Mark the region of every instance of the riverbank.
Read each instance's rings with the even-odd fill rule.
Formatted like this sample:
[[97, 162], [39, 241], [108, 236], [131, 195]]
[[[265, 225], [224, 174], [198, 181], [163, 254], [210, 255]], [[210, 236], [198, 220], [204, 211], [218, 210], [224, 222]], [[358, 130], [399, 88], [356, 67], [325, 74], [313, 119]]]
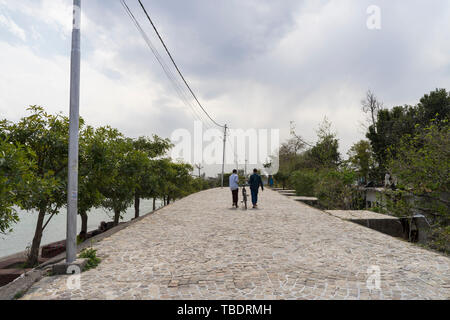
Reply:
[[[19, 277], [6, 285], [0, 287], [0, 300], [11, 300], [20, 298], [34, 283], [40, 280], [50, 272], [52, 265], [56, 264], [65, 259], [65, 252], [64, 252], [52, 258], [43, 259], [40, 265], [33, 269], [24, 270]], [[159, 208], [141, 216], [138, 218], [134, 218], [127, 222], [122, 222], [117, 226], [110, 229], [87, 240], [77, 245], [77, 253], [84, 249], [92, 246], [96, 243], [101, 241], [130, 226], [156, 213], [160, 210], [168, 206], [161, 205]], [[7, 261], [7, 259], [21, 258], [21, 253], [16, 253], [16, 254], [0, 259], [0, 263]]]
[[[0, 261], [15, 255], [25, 254], [27, 246], [31, 244], [33, 237], [37, 219], [37, 213], [29, 212], [18, 210], [20, 219], [19, 223], [13, 225], [13, 232], [6, 235], [0, 235]], [[54, 216], [44, 232], [41, 244], [43, 246], [65, 239], [66, 235], [66, 209], [62, 209], [59, 214]], [[95, 209], [89, 212], [88, 231], [92, 231], [98, 228], [102, 221], [109, 222], [113, 220], [113, 213], [102, 209]], [[153, 212], [153, 200], [141, 200], [141, 212]], [[134, 209], [132, 206], [124, 213], [122, 222], [129, 221], [134, 218]], [[77, 227], [77, 233], [81, 231], [81, 220], [78, 216]], [[161, 201], [157, 201], [157, 208], [160, 208], [162, 205]]]
[[[28, 251], [27, 250], [1, 258], [0, 259], [0, 288], [12, 282], [21, 276], [32, 271], [32, 268], [22, 268], [27, 259]], [[65, 252], [65, 239], [63, 239], [52, 243], [43, 245], [39, 249], [39, 265], [46, 265], [56, 257], [63, 255]], [[106, 229], [102, 229], [100, 224], [93, 232], [88, 231], [88, 238], [83, 242], [90, 244], [94, 238], [102, 238], [101, 235], [113, 228], [112, 226]], [[120, 229], [127, 222], [121, 222], [117, 228]], [[153, 211], [139, 217], [142, 218], [156, 211]], [[130, 222], [140, 220], [140, 219], [133, 218]], [[94, 237], [98, 235], [101, 237]], [[100, 223], [104, 225], [104, 222]], [[109, 225], [112, 222], [108, 222]]]

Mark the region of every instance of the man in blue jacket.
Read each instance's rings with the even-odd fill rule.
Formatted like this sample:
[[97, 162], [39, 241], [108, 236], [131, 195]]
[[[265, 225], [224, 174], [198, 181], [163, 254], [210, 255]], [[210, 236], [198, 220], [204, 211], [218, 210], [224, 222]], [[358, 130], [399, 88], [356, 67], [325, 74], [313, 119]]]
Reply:
[[231, 206], [238, 208], [238, 197], [239, 187], [238, 182], [239, 184], [239, 178], [237, 172], [237, 170], [235, 169], [232, 174], [229, 178], [229, 186], [232, 192], [233, 205]]
[[264, 188], [262, 180], [260, 175], [258, 175], [258, 171], [259, 170], [255, 169], [253, 171], [253, 175], [250, 176], [249, 182], [251, 193], [252, 198], [253, 208], [257, 208], [258, 196], [259, 187], [261, 186], [262, 191], [264, 191]]

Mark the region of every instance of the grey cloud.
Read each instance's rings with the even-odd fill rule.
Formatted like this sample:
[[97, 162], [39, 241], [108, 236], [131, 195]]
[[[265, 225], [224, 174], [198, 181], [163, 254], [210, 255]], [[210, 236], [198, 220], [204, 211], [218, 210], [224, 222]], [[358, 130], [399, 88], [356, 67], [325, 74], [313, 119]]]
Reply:
[[[372, 89], [389, 107], [397, 104], [416, 103], [423, 94], [437, 87], [450, 87], [450, 46], [448, 42], [450, 30], [450, 3], [446, 0], [425, 1], [413, 0], [303, 0], [270, 1], [266, 0], [213, 0], [143, 0], [183, 72], [206, 107], [221, 122], [226, 122], [235, 127], [278, 127], [283, 129], [283, 138], [287, 133], [290, 119], [297, 122], [299, 134], [314, 139], [314, 128], [327, 114], [341, 135], [343, 150], [363, 136], [360, 132], [358, 121], [365, 117], [360, 114], [359, 103], [368, 88]], [[182, 112], [173, 105], [183, 106], [152, 54], [148, 50], [118, 1], [91, 0], [83, 2], [83, 11], [90, 22], [83, 31], [83, 56], [86, 62], [96, 59], [98, 71], [126, 86], [136, 85], [125, 80], [144, 76], [165, 89], [165, 94], [174, 97], [135, 107], [111, 124], [120, 127], [131, 135], [140, 135], [148, 131], [167, 136], [176, 128], [190, 126], [193, 120], [188, 111]], [[366, 29], [367, 7], [373, 4], [381, 7], [382, 29], [377, 32]], [[155, 45], [164, 53], [135, 0], [127, 0], [130, 6], [139, 18]], [[104, 61], [95, 55], [100, 51], [110, 54]], [[157, 94], [152, 86], [147, 91]], [[118, 109], [122, 106], [109, 106]]]

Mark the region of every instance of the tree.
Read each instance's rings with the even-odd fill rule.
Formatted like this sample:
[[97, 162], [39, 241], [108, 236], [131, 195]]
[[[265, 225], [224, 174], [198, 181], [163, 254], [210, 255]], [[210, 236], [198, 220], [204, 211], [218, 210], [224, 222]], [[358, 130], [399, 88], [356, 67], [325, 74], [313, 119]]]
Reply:
[[339, 143], [336, 137], [336, 133], [331, 132], [331, 124], [326, 117], [317, 130], [318, 140], [316, 144], [312, 145], [304, 141], [300, 136], [295, 133], [295, 128], [291, 125], [291, 138], [281, 146], [279, 154], [279, 170], [274, 176], [276, 183], [282, 185], [283, 189], [287, 186], [294, 187], [299, 193], [306, 194], [311, 194], [314, 182], [311, 178], [312, 172], [317, 172], [324, 168], [337, 168], [340, 163]]
[[[44, 228], [48, 222], [44, 225], [45, 216], [49, 214], [51, 219], [67, 201], [66, 193], [67, 179], [68, 147], [68, 128], [69, 122], [67, 117], [64, 117], [59, 114], [53, 115], [46, 113], [42, 107], [32, 106], [26, 110], [31, 112], [30, 116], [22, 118], [19, 122], [15, 124], [7, 121], [2, 121], [0, 131], [7, 136], [9, 141], [17, 146], [24, 146], [28, 160], [36, 164], [32, 168], [33, 180], [32, 184], [33, 186], [27, 202], [22, 204], [23, 208], [29, 211], [34, 210], [38, 211], [38, 218], [31, 248], [29, 256], [26, 263], [29, 266], [35, 266], [38, 262], [39, 249]], [[84, 122], [80, 121], [80, 126]]]
[[408, 106], [397, 106], [390, 110], [385, 109], [379, 110], [377, 121], [375, 126], [370, 126], [366, 136], [369, 140], [378, 166], [377, 169], [377, 174], [378, 180], [383, 179], [386, 169], [388, 155], [387, 151], [389, 147], [394, 152], [403, 135], [413, 133], [415, 129], [415, 111], [414, 107]]
[[87, 233], [88, 221], [88, 213], [91, 209], [100, 207], [104, 198], [100, 188], [108, 183], [110, 166], [108, 162], [111, 158], [107, 156], [109, 151], [108, 141], [111, 136], [117, 134], [113, 130], [107, 127], [103, 127], [96, 129], [89, 126], [80, 134], [79, 165], [79, 181], [78, 212], [81, 218], [81, 225], [80, 238], [84, 240]]
[[304, 169], [302, 170], [294, 171], [290, 177], [290, 183], [295, 189], [297, 194], [303, 196], [314, 196], [315, 189], [314, 189], [317, 182], [317, 171], [310, 169]]
[[423, 127], [429, 125], [431, 119], [434, 123], [434, 124], [438, 126], [450, 119], [450, 92], [448, 92], [444, 89], [436, 89], [436, 90], [424, 95], [420, 100], [420, 102], [417, 107], [417, 119], [416, 124], [419, 124]]
[[361, 140], [353, 145], [348, 152], [350, 167], [358, 173], [359, 177], [363, 179], [364, 183], [367, 183], [369, 176], [374, 164], [372, 156], [372, 151], [371, 146], [369, 141], [365, 140]]
[[450, 213], [450, 203], [448, 196], [450, 189], [450, 127], [446, 119], [429, 125], [413, 135], [404, 135], [394, 155], [389, 157], [389, 168], [398, 180], [397, 189], [391, 193], [391, 200], [388, 204], [390, 211], [397, 215], [410, 216], [417, 212], [422, 212], [431, 223], [434, 234], [433, 244], [440, 250], [448, 251], [450, 235], [449, 223]]
[[196, 177], [191, 180], [191, 186], [190, 191], [192, 192], [196, 192], [209, 189], [215, 186], [215, 183], [213, 184], [209, 181], [204, 178], [206, 177], [202, 177], [198, 178]]
[[142, 160], [134, 162], [135, 170], [135, 182], [136, 182], [134, 195], [135, 197], [135, 218], [140, 217], [140, 198], [147, 199], [153, 197], [154, 192], [152, 185], [157, 185], [158, 176], [154, 174], [158, 172], [154, 166], [153, 159], [163, 156], [174, 146], [171, 144], [170, 140], [161, 138], [155, 135], [151, 138], [145, 137], [141, 137], [133, 141], [133, 152], [137, 153], [136, 156]]
[[156, 199], [163, 199], [166, 194], [166, 189], [167, 183], [164, 179], [165, 173], [169, 169], [170, 161], [169, 159], [156, 159], [150, 161], [148, 170], [146, 170], [147, 177], [144, 177], [142, 187], [145, 191], [143, 196], [148, 199], [153, 198], [153, 210], [156, 210]]
[[33, 180], [32, 172], [34, 164], [31, 160], [27, 158], [27, 154], [23, 147], [19, 145], [17, 146], [5, 140], [0, 135], [0, 233], [11, 232], [11, 225], [20, 221], [14, 206], [25, 207]]
[[331, 169], [322, 169], [319, 174], [314, 190], [315, 195], [319, 198], [321, 206], [325, 209], [340, 209], [347, 210], [351, 209], [353, 204], [355, 191], [352, 185], [355, 180], [355, 172], [346, 168], [339, 169], [341, 170]]
[[103, 207], [114, 212], [114, 225], [118, 225], [122, 215], [133, 202], [136, 181], [134, 181], [135, 173], [135, 163], [144, 159], [145, 162], [145, 156], [141, 153], [133, 152], [133, 140], [125, 138], [117, 129], [107, 128], [103, 128], [105, 137], [105, 151], [106, 165], [108, 173], [108, 178], [106, 183], [100, 187], [100, 191], [104, 197], [102, 204]]
[[[382, 109], [378, 111], [376, 124], [370, 126], [366, 135], [370, 142], [372, 147], [377, 165], [376, 172], [379, 180], [382, 180], [387, 169], [388, 156], [392, 157], [396, 157], [396, 150], [403, 136], [408, 135], [413, 135], [428, 125], [432, 120], [438, 127], [444, 120], [448, 120], [450, 115], [450, 94], [444, 89], [437, 89], [422, 97], [419, 104], [415, 106], [396, 106], [390, 110], [386, 109]], [[390, 150], [388, 155], [388, 149]]]
[[309, 145], [304, 139], [295, 132], [295, 126], [294, 122], [291, 122], [291, 131], [290, 129], [291, 138], [286, 142], [281, 144], [278, 157], [279, 157], [280, 171], [282, 171], [289, 175], [289, 173], [293, 171], [298, 163], [300, 152], [305, 149], [306, 146]]
[[191, 165], [184, 163], [174, 163], [170, 162], [168, 170], [164, 174], [164, 178], [163, 178], [166, 182], [166, 190], [167, 204], [169, 204], [171, 200], [182, 198], [190, 193], [190, 185], [192, 178], [190, 173], [193, 171], [193, 167]]
[[275, 182], [278, 184], [276, 185], [281, 184], [283, 190], [285, 189], [289, 180], [290, 174], [280, 170], [274, 176]]
[[376, 126], [375, 126], [378, 113], [382, 108], [383, 106], [382, 102], [379, 101], [371, 90], [368, 90], [366, 94], [366, 99], [361, 101], [363, 113], [369, 114], [369, 118], [368, 122], [375, 128], [376, 131]]
[[340, 163], [339, 143], [335, 133], [331, 131], [331, 123], [325, 118], [317, 131], [318, 138], [318, 142], [311, 148], [308, 154], [309, 157], [312, 161], [317, 169], [322, 168], [336, 168]]

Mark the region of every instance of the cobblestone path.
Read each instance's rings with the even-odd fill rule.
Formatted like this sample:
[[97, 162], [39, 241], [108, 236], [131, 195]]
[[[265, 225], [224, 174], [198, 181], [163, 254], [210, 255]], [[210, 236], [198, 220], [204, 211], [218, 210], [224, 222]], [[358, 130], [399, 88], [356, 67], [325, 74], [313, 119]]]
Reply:
[[[171, 205], [94, 245], [103, 261], [96, 269], [82, 273], [81, 288], [77, 290], [69, 290], [67, 286], [67, 276], [45, 277], [31, 288], [24, 299], [450, 299], [450, 258], [429, 251], [412, 244], [338, 218], [290, 199], [270, 190], [264, 191], [260, 197], [260, 210], [231, 210], [231, 194], [228, 189], [214, 189], [192, 195]], [[378, 267], [380, 272], [379, 289], [373, 288], [378, 284], [373, 277]], [[368, 290], [367, 279], [372, 289]]]

